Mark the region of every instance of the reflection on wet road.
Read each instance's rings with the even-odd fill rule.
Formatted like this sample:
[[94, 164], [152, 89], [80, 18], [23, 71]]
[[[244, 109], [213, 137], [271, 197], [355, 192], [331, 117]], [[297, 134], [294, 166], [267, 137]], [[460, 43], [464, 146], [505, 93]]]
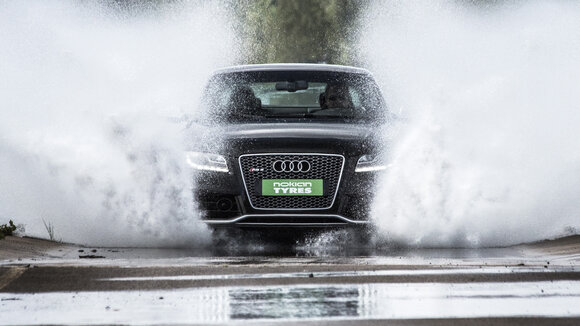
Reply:
[[[268, 318], [277, 319], [339, 317], [374, 319], [381, 318], [428, 318], [473, 317], [523, 315], [543, 316], [548, 315], [580, 315], [580, 282], [564, 282], [558, 283], [540, 282], [532, 284], [498, 283], [476, 284], [370, 284], [335, 286], [331, 285], [320, 286], [284, 287], [276, 287], [260, 289], [233, 289], [228, 291], [230, 319], [245, 319]], [[578, 303], [571, 309], [566, 307]]]
[[351, 319], [471, 318], [515, 316], [544, 317], [562, 316], [569, 317], [580, 317], [580, 281], [558, 281], [554, 282], [490, 283], [405, 283], [385, 284], [381, 283], [359, 284], [332, 284], [285, 286], [194, 288], [180, 290], [108, 292], [56, 292], [35, 294], [0, 293], [0, 312], [4, 315], [13, 311], [25, 311], [31, 307], [35, 307], [34, 313], [12, 316], [10, 321], [14, 324], [37, 324], [41, 323], [70, 324], [102, 323], [107, 324], [140, 324], [154, 321], [158, 323], [222, 323], [237, 320], [275, 320], [280, 321], [303, 320], [319, 320], [329, 318]]
[[[45, 258], [37, 258], [0, 260], [0, 313], [5, 323], [17, 325], [52, 324], [222, 324], [254, 322], [264, 324], [311, 324], [343, 322], [368, 323], [397, 320], [409, 322], [443, 320], [483, 322], [489, 318], [504, 318], [504, 323], [561, 323], [575, 325], [580, 319], [580, 237], [572, 237], [553, 242], [494, 249], [438, 249], [373, 251], [372, 255], [303, 255], [296, 257], [297, 251], [285, 251], [278, 247], [278, 255], [237, 255], [218, 257], [194, 252], [190, 249], [81, 248], [70, 244], [50, 249]], [[81, 259], [77, 257], [87, 252], [107, 258]]]

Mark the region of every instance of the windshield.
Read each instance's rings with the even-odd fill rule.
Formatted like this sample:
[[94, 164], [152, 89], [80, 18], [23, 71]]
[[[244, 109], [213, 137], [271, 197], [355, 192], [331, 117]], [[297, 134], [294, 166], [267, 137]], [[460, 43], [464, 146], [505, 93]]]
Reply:
[[356, 122], [380, 121], [384, 116], [385, 106], [384, 101], [378, 88], [371, 76], [357, 73], [298, 71], [258, 71], [253, 72], [222, 73], [211, 78], [206, 89], [203, 102], [206, 119], [217, 121], [238, 122], [272, 120], [312, 119], [321, 120], [349, 120]]

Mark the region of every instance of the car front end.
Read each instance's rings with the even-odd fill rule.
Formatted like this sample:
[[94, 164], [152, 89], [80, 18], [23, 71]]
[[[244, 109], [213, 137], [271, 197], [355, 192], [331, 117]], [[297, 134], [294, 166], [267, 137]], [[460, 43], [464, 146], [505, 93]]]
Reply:
[[[212, 117], [219, 117], [217, 122], [206, 123], [208, 137], [195, 143], [195, 148], [186, 153], [187, 162], [195, 171], [195, 197], [203, 216], [203, 221], [213, 227], [260, 228], [324, 228], [363, 227], [369, 224], [368, 214], [378, 174], [386, 168], [377, 134], [385, 120], [375, 112], [385, 109], [382, 99], [364, 102], [358, 98], [359, 110], [366, 110], [365, 120], [345, 115], [346, 110], [320, 109], [324, 94], [330, 81], [353, 76], [368, 83], [369, 73], [361, 70], [343, 70], [323, 65], [302, 65], [298, 66], [267, 65], [243, 67], [215, 74], [228, 86], [218, 86], [219, 90], [225, 90], [237, 83], [251, 86], [251, 100], [237, 98], [230, 92], [218, 92], [219, 100], [226, 98], [225, 104], [205, 103]], [[250, 115], [223, 117], [224, 112], [230, 112], [242, 100], [256, 106]], [[302, 102], [290, 104], [283, 102], [300, 94]], [[211, 101], [218, 95], [211, 88], [205, 92]], [[383, 106], [369, 108], [369, 103]], [[356, 109], [354, 104], [347, 114]], [[361, 102], [368, 106], [361, 109]], [[377, 89], [372, 89], [376, 97]], [[248, 109], [244, 106], [239, 112]], [[238, 78], [227, 79], [233, 75]]]

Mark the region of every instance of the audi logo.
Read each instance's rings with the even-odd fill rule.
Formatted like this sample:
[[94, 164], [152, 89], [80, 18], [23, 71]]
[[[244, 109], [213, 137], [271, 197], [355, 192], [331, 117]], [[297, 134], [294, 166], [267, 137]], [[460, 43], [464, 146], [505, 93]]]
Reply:
[[296, 172], [294, 173], [303, 172], [308, 172], [311, 168], [311, 164], [307, 161], [302, 160], [302, 161], [278, 160], [273, 163], [273, 170], [276, 172]]

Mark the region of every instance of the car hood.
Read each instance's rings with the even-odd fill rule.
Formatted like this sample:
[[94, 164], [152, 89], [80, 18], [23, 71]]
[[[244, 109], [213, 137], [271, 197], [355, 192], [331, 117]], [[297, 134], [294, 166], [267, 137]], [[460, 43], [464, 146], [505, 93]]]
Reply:
[[191, 138], [192, 150], [221, 153], [228, 153], [233, 156], [250, 153], [296, 152], [335, 153], [348, 156], [357, 155], [364, 152], [368, 152], [378, 145], [376, 132], [380, 127], [372, 127], [368, 125], [340, 123], [250, 123], [246, 124], [233, 124], [216, 126], [204, 129], [204, 131], [197, 130]]
[[247, 139], [276, 138], [294, 138], [325, 139], [358, 140], [369, 138], [372, 134], [372, 130], [367, 126], [358, 124], [318, 123], [263, 123], [261, 124], [247, 124], [229, 125], [222, 127], [223, 136], [230, 139]]

